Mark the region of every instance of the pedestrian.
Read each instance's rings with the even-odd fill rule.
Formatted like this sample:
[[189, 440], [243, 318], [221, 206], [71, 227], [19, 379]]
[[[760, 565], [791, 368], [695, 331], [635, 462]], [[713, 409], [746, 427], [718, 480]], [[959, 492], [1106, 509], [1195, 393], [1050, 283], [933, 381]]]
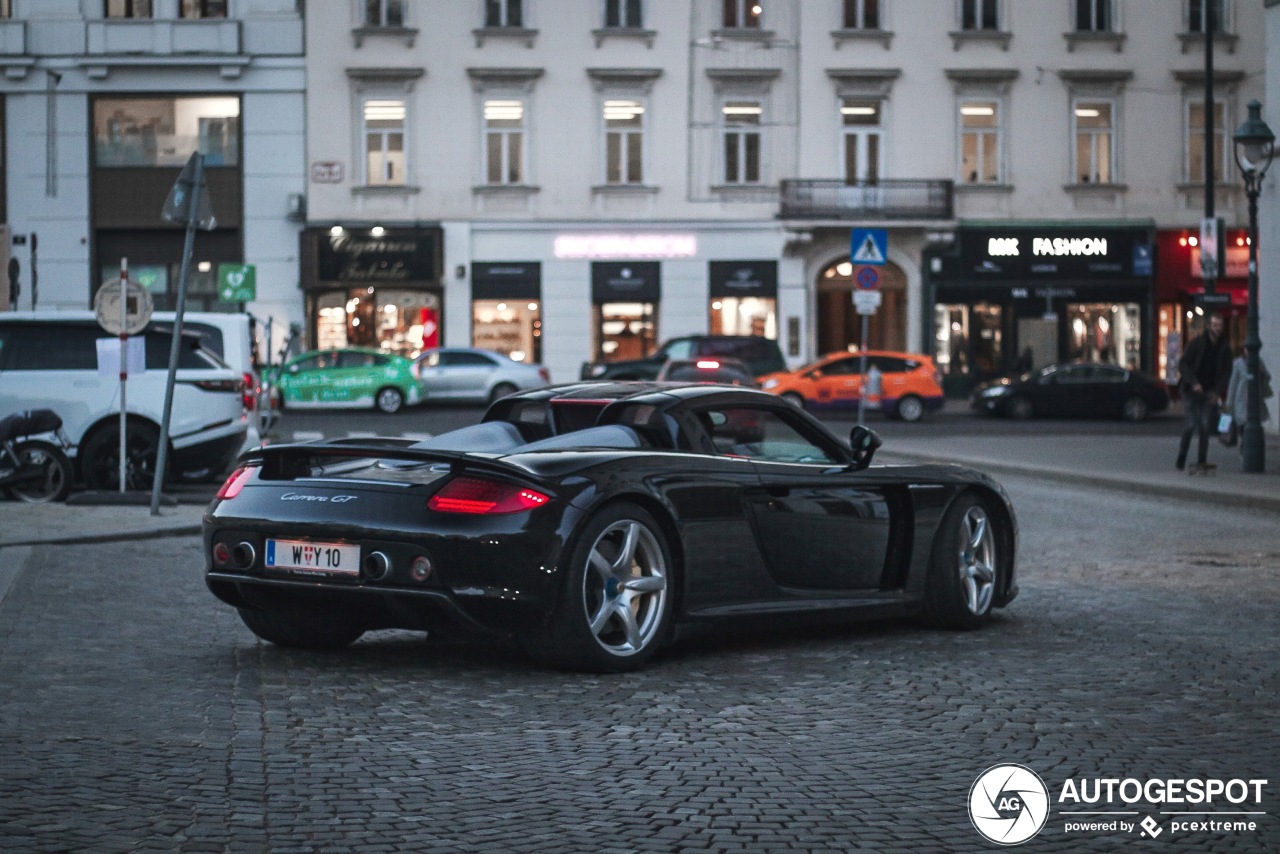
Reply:
[[[1237, 444], [1248, 416], [1248, 397], [1249, 389], [1247, 360], [1243, 352], [1233, 361], [1224, 406], [1225, 414], [1229, 414], [1231, 418], [1227, 433], [1220, 436], [1226, 445], [1233, 446]], [[1262, 423], [1269, 420], [1269, 413], [1266, 401], [1272, 394], [1270, 373], [1259, 356], [1260, 385], [1261, 389], [1260, 419]], [[1243, 443], [1240, 450], [1243, 454]]]
[[1180, 377], [1179, 386], [1184, 412], [1183, 427], [1175, 466], [1180, 470], [1184, 469], [1192, 435], [1198, 432], [1197, 458], [1196, 467], [1202, 470], [1206, 466], [1209, 439], [1216, 431], [1217, 406], [1226, 395], [1231, 367], [1231, 355], [1228, 344], [1223, 335], [1223, 319], [1214, 312], [1206, 317], [1204, 332], [1188, 344], [1179, 362]]

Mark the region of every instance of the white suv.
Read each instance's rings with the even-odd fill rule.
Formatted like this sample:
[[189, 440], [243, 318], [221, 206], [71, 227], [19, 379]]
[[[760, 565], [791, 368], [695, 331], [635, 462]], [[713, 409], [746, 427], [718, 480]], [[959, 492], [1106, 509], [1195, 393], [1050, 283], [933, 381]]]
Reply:
[[[119, 369], [114, 365], [97, 368], [97, 339], [111, 337], [98, 326], [91, 312], [0, 312], [0, 415], [28, 408], [50, 408], [58, 413], [73, 444], [77, 472], [89, 488], [119, 488]], [[183, 332], [170, 423], [169, 479], [194, 482], [217, 480], [244, 445], [250, 421], [244, 405], [243, 377], [201, 346], [199, 335]], [[130, 376], [126, 387], [129, 418], [126, 474], [130, 488], [149, 489], [154, 475], [172, 335], [162, 324], [153, 323], [143, 334], [146, 340], [146, 372]]]

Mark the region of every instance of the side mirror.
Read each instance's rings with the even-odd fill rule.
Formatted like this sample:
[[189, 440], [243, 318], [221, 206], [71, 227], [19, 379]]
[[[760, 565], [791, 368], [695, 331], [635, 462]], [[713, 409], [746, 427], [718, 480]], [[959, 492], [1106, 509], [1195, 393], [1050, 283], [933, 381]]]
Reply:
[[875, 452], [882, 444], [881, 438], [871, 429], [863, 425], [856, 425], [850, 431], [850, 445], [853, 459], [850, 468], [855, 471], [860, 471], [865, 469], [870, 465]]

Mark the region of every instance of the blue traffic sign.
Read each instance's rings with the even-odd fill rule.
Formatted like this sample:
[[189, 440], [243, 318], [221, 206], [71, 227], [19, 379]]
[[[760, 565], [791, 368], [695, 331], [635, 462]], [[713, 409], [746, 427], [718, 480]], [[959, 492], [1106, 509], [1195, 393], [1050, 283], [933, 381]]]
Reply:
[[865, 290], [875, 289], [878, 285], [879, 274], [874, 267], [864, 266], [859, 268], [855, 278], [858, 288]]
[[872, 265], [878, 266], [887, 264], [888, 233], [886, 229], [862, 228], [851, 229], [851, 259], [853, 264]]

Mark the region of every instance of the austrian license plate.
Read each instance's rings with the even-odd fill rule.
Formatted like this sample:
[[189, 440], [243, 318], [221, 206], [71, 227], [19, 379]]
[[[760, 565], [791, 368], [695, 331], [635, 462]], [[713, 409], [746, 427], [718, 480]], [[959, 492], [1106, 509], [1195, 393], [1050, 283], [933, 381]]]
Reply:
[[265, 565], [268, 569], [299, 570], [342, 575], [358, 575], [360, 562], [360, 547], [356, 545], [323, 542], [268, 539], [266, 543]]

